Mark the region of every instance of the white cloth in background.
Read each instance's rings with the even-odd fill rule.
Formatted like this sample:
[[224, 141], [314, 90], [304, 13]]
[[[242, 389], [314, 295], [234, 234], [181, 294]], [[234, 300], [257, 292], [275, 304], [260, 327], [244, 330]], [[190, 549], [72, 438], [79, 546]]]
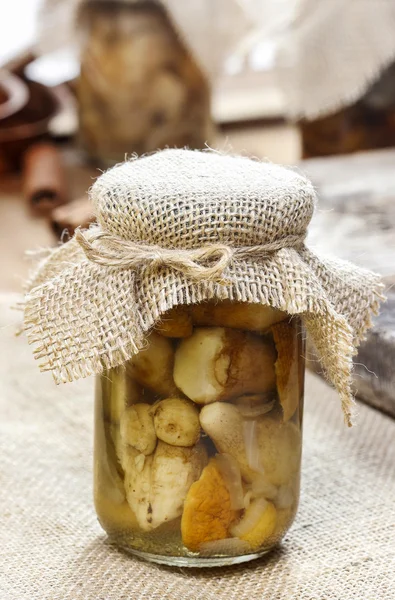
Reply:
[[[191, 49], [203, 69], [209, 77], [213, 78], [221, 71], [225, 58], [246, 33], [254, 27], [249, 15], [244, 5], [244, 1], [248, 3], [262, 3], [262, 0], [189, 0], [185, 3], [178, 0], [163, 0], [162, 4], [168, 9], [171, 18], [179, 31], [185, 42]], [[78, 44], [78, 38], [75, 29], [75, 18], [77, 9], [83, 0], [45, 0], [41, 9], [38, 22], [38, 34], [37, 49], [40, 55], [56, 51], [64, 47], [68, 47]], [[126, 3], [135, 3], [137, 0], [122, 0]]]
[[395, 2], [391, 0], [299, 0], [295, 19], [287, 34], [282, 37], [278, 56], [279, 80], [287, 100], [286, 111], [288, 116], [295, 119], [302, 117], [312, 119], [335, 111], [358, 100], [383, 71], [395, 58]]
[[[223, 72], [226, 61], [230, 56], [235, 56], [238, 63], [244, 67], [248, 54], [261, 44], [275, 45], [278, 37], [290, 23], [297, 0], [222, 0], [162, 0], [162, 4], [168, 9], [170, 16], [185, 42], [190, 48], [208, 77], [213, 80]], [[38, 22], [38, 34], [37, 49], [40, 54], [46, 54], [77, 43], [77, 37], [75, 31], [75, 13], [82, 0], [44, 0]], [[122, 0], [128, 3], [134, 3], [141, 0]], [[262, 48], [259, 53], [264, 53], [266, 49]]]

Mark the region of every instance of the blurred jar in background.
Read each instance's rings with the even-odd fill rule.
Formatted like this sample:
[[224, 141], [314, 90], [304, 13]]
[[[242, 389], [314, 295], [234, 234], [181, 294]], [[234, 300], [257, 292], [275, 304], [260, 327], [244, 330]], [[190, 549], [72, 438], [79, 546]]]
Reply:
[[85, 0], [80, 7], [77, 19], [81, 42], [81, 71], [78, 87], [80, 129], [79, 133], [81, 145], [91, 159], [107, 167], [124, 159], [126, 154], [134, 153], [141, 154], [168, 146], [177, 147], [203, 148], [209, 140], [212, 127], [210, 116], [210, 92], [208, 83], [193, 57], [179, 37], [163, 6], [155, 1]]

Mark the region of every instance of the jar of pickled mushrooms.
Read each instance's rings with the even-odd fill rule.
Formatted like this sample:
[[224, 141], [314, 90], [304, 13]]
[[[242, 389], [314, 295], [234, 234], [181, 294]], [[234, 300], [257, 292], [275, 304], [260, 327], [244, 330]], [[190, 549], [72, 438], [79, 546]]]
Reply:
[[153, 560], [178, 564], [222, 564], [248, 560], [266, 552], [282, 538], [294, 519], [299, 495], [304, 364], [303, 339], [301, 321], [269, 306], [223, 301], [180, 306], [165, 314], [147, 338], [147, 345], [123, 366], [108, 370], [98, 378], [96, 395], [95, 478], [95, 503], [99, 521], [112, 538], [128, 550]]
[[352, 420], [351, 358], [382, 298], [379, 276], [342, 261], [317, 257], [303, 243], [316, 200], [313, 187], [303, 175], [282, 167], [209, 151], [168, 150], [118, 165], [97, 179], [90, 192], [98, 222], [87, 231], [77, 230], [74, 237], [43, 260], [32, 279], [25, 307], [25, 329], [42, 361], [41, 368], [51, 370], [58, 384], [96, 373], [94, 476], [94, 501], [99, 521], [111, 540], [129, 552], [150, 561], [179, 566], [209, 566], [234, 564], [257, 558], [279, 544], [295, 518], [299, 498], [302, 434], [305, 334], [309, 334], [326, 373], [339, 393], [346, 424]]

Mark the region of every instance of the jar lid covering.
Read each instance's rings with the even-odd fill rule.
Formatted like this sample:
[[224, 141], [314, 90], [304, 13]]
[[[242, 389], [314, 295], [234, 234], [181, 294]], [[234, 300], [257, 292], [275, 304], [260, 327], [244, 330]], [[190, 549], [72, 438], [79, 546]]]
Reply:
[[244, 157], [235, 157], [212, 152], [199, 152], [180, 150], [168, 150], [133, 161], [123, 163], [104, 173], [94, 184], [91, 193], [98, 222], [102, 229], [124, 239], [159, 245], [168, 248], [178, 247], [193, 248], [216, 242], [226, 243], [236, 247], [258, 245], [292, 235], [304, 237], [314, 209], [315, 193], [312, 185], [307, 179], [295, 171], [267, 162], [254, 161]]

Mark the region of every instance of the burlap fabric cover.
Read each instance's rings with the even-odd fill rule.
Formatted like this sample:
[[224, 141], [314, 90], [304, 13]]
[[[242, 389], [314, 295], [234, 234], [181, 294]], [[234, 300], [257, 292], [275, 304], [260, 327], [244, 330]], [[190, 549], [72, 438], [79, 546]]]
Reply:
[[92, 465], [93, 383], [91, 379], [56, 387], [49, 374], [39, 374], [25, 340], [13, 336], [18, 315], [4, 312], [4, 302], [0, 304], [0, 412], [1, 477], [0, 498], [0, 600], [392, 600], [395, 596], [395, 421], [366, 406], [360, 404], [358, 426], [350, 430], [343, 426], [333, 391], [321, 380], [311, 374], [307, 375], [302, 491], [299, 513], [282, 546], [267, 557], [242, 566], [210, 569], [174, 569], [143, 563], [109, 546], [95, 516], [92, 497]]
[[315, 193], [311, 183], [300, 174], [280, 166], [218, 153], [181, 150], [166, 150], [149, 156], [120, 164], [99, 177], [90, 191], [99, 224], [84, 234], [78, 231], [74, 238], [44, 259], [30, 284], [31, 292], [26, 296], [25, 325], [29, 342], [36, 345], [35, 354], [42, 370], [51, 370], [57, 382], [71, 381], [123, 363], [144, 347], [147, 333], [164, 312], [179, 304], [189, 304], [211, 299], [227, 299], [271, 305], [292, 315], [300, 314], [321, 358], [323, 367], [340, 395], [346, 420], [350, 425], [352, 354], [371, 323], [371, 313], [377, 312], [381, 286], [377, 275], [343, 261], [319, 259], [304, 246], [304, 239], [314, 210]]
[[383, 71], [395, 58], [395, 3], [391, 0], [296, 0], [296, 16], [290, 29], [282, 36], [277, 59], [279, 82], [284, 92], [285, 102], [285, 110], [288, 116], [295, 119], [303, 118], [312, 119], [331, 113], [358, 100], [377, 79]]

